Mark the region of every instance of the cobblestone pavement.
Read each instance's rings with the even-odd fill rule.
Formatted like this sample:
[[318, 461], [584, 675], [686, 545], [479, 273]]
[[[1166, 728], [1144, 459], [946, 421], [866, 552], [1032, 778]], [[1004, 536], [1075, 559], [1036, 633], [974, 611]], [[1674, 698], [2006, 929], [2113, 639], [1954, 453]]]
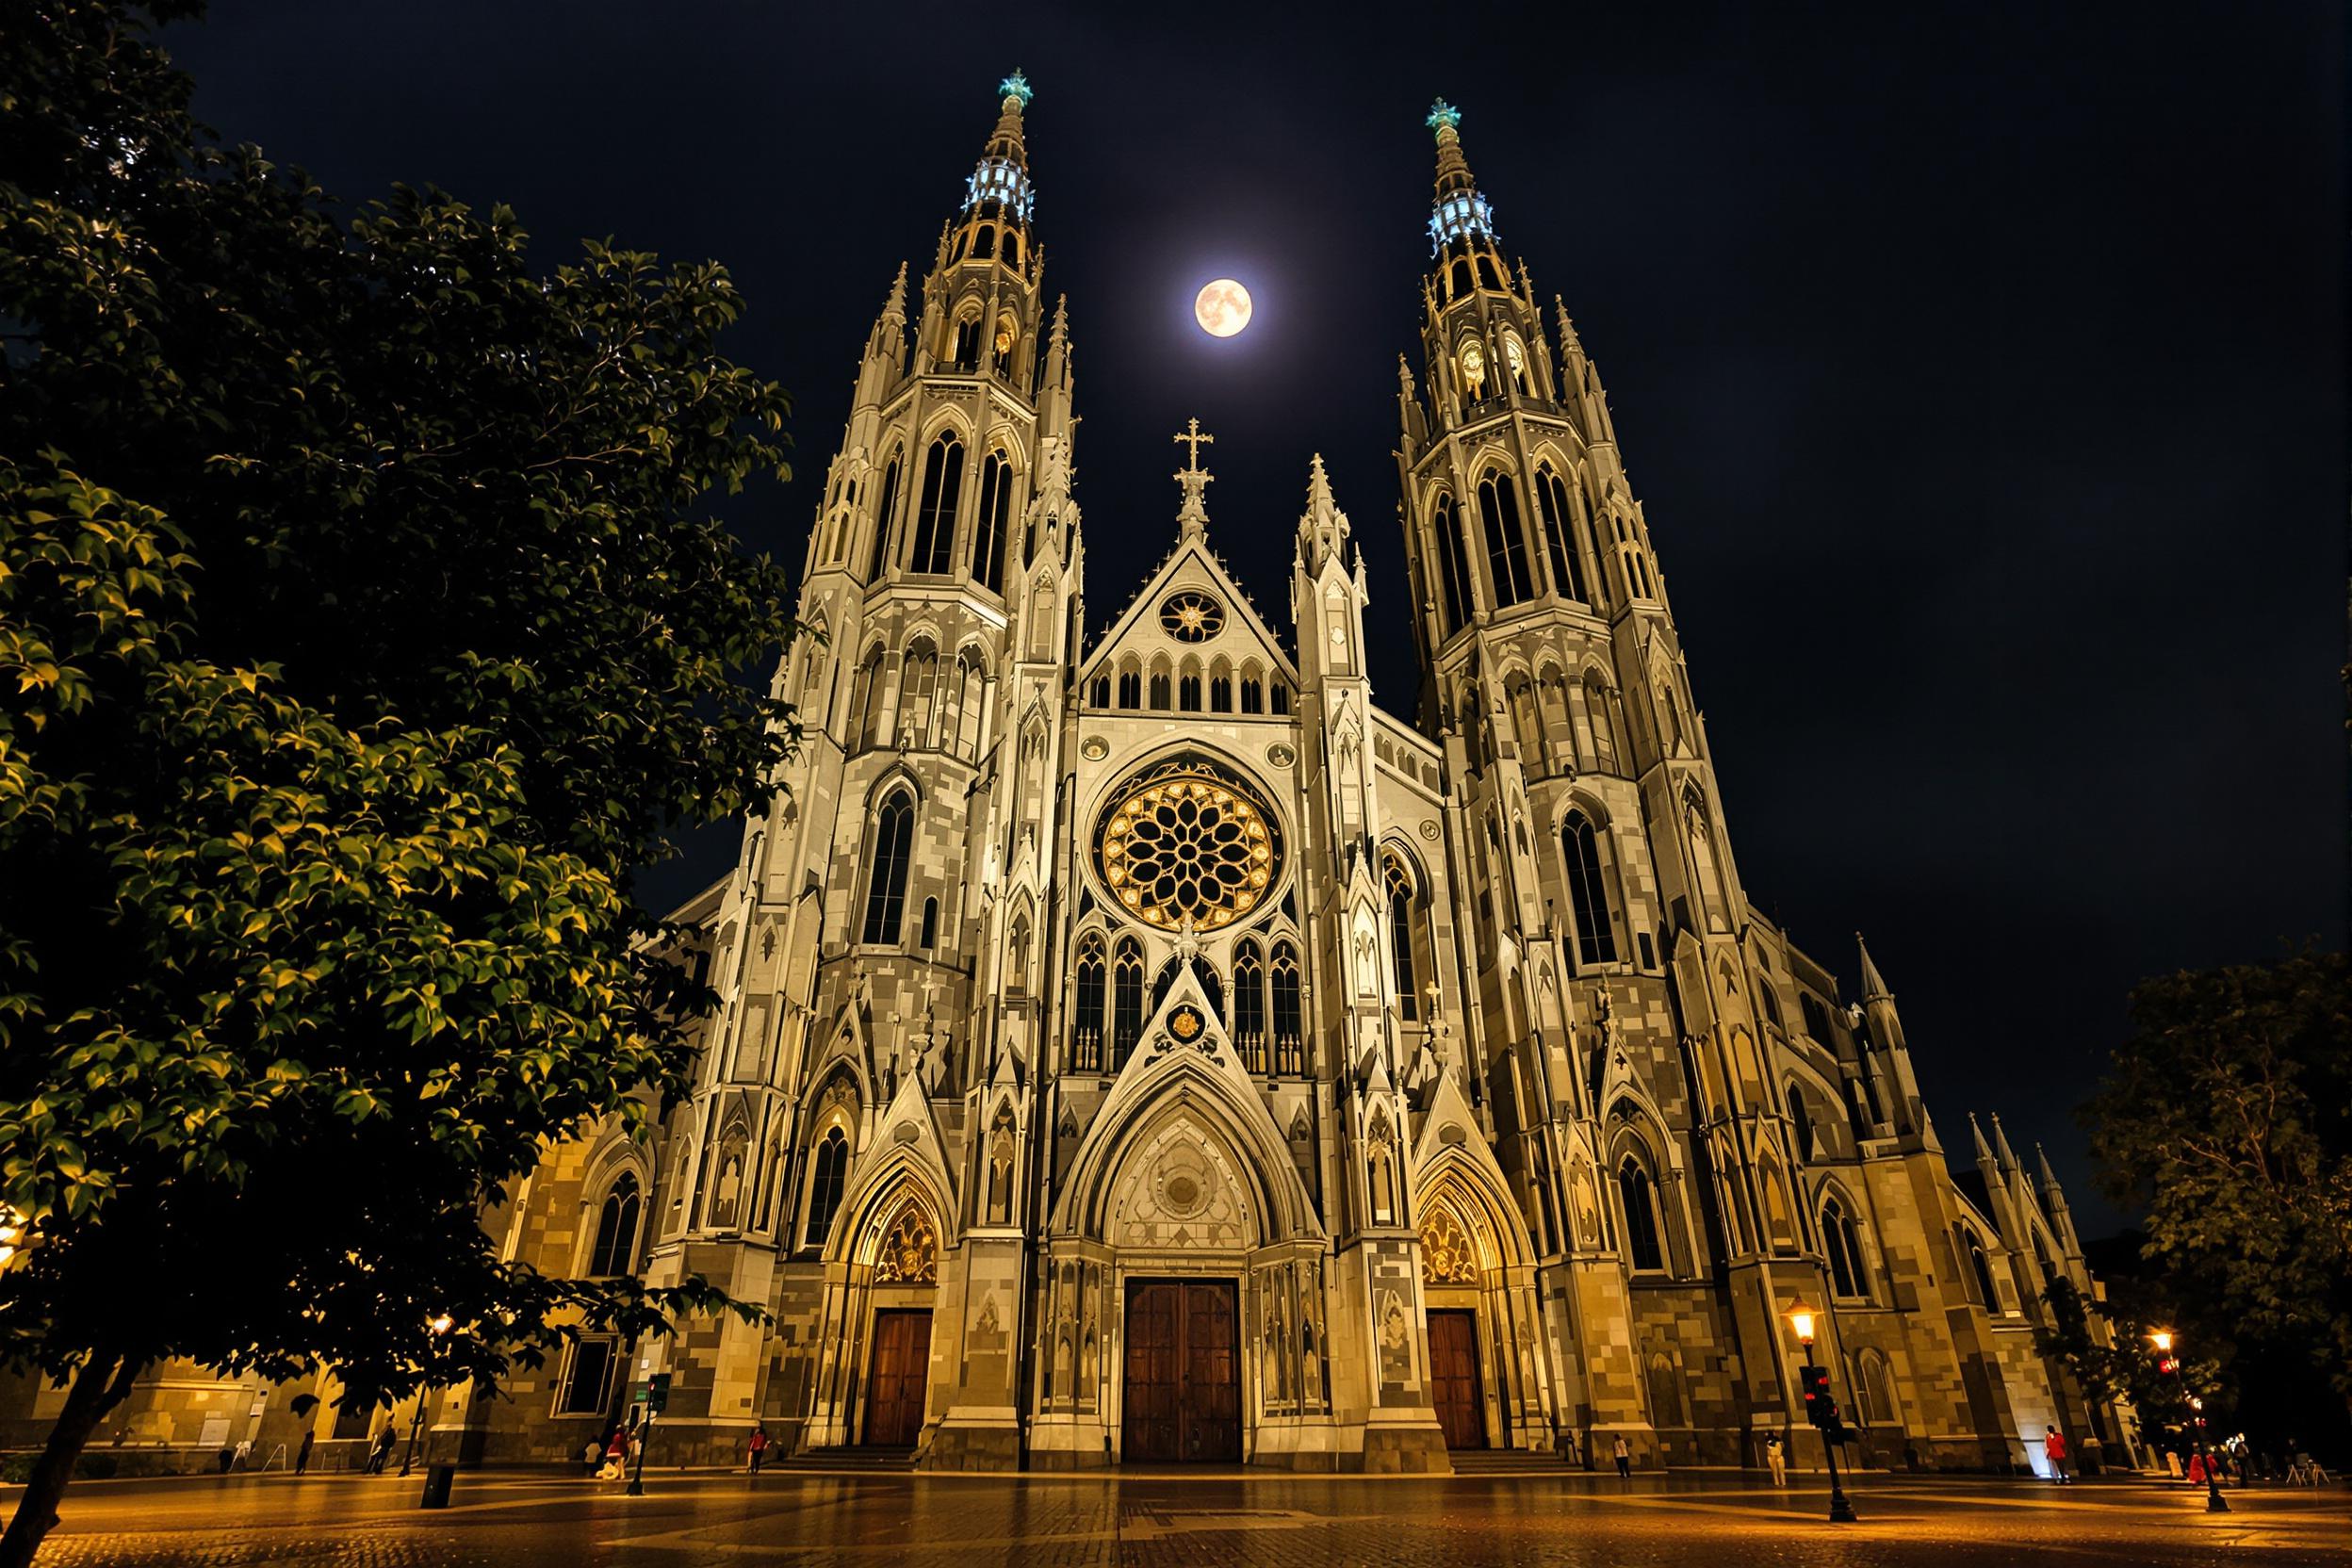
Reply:
[[2352, 1564], [2352, 1501], [2343, 1493], [2262, 1492], [2233, 1495], [2234, 1513], [2207, 1515], [2201, 1493], [2127, 1482], [2058, 1487], [2001, 1481], [1866, 1478], [1851, 1489], [1862, 1523], [1826, 1524], [1826, 1487], [1803, 1478], [1781, 1493], [1730, 1473], [1617, 1481], [1610, 1478], [1298, 1478], [1252, 1473], [1212, 1477], [981, 1478], [772, 1473], [760, 1478], [710, 1475], [650, 1476], [639, 1499], [595, 1482], [490, 1474], [461, 1475], [448, 1511], [419, 1511], [416, 1478], [266, 1476], [77, 1483], [39, 1568], [443, 1568], [477, 1564], [580, 1568], [588, 1563], [684, 1568], [699, 1563], [949, 1568], [1157, 1568], [1211, 1563], [1300, 1568], [1365, 1563], [1428, 1568], [1547, 1564], [1617, 1568], [1726, 1562], [1772, 1568], [2047, 1563], [2200, 1565], [2243, 1559], [2269, 1565]]

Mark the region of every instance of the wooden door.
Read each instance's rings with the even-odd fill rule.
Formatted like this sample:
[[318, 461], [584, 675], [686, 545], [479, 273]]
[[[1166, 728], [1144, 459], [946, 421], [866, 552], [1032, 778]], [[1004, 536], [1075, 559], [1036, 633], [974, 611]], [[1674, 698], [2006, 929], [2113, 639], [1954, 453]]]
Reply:
[[1128, 1462], [1235, 1462], [1240, 1457], [1240, 1421], [1237, 1292], [1233, 1281], [1130, 1282], [1125, 1348], [1122, 1460]]
[[910, 1446], [918, 1440], [923, 1422], [932, 1314], [927, 1310], [889, 1310], [875, 1312], [874, 1323], [874, 1344], [862, 1441], [865, 1446], [886, 1447]]
[[1238, 1462], [1241, 1453], [1240, 1438], [1236, 1288], [1231, 1282], [1195, 1282], [1185, 1286], [1184, 1460], [1195, 1462]]
[[1484, 1448], [1487, 1445], [1480, 1380], [1475, 1312], [1465, 1310], [1431, 1310], [1427, 1317], [1434, 1409], [1449, 1449]]

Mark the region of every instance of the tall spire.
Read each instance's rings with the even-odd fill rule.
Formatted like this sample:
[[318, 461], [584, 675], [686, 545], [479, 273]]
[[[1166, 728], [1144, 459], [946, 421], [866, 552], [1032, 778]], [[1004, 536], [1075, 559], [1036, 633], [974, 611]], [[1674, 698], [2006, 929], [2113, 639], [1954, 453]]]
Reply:
[[1312, 457], [1306, 507], [1299, 523], [1299, 546], [1305, 562], [1310, 571], [1319, 571], [1323, 564], [1340, 554], [1352, 529], [1345, 514], [1337, 507], [1319, 451]]
[[1436, 133], [1437, 155], [1435, 197], [1429, 229], [1433, 252], [1443, 250], [1448, 241], [1472, 236], [1483, 237], [1491, 244], [1494, 237], [1492, 206], [1477, 188], [1459, 139], [1460, 110], [1439, 98], [1424, 122]]
[[2018, 1168], [2019, 1163], [2005, 1135], [1998, 1113], [1988, 1113], [1992, 1127], [1995, 1151], [1998, 1163], [2004, 1171], [2013, 1171]]
[[1892, 995], [1875, 966], [1861, 933], [1855, 933], [1860, 962], [1862, 992], [1865, 1002], [1882, 998], [1891, 1001]]
[[1017, 69], [999, 84], [1001, 115], [975, 171], [969, 180], [964, 211], [967, 216], [992, 203], [1006, 216], [1025, 223], [1031, 216], [1032, 193], [1028, 181], [1022, 115], [1034, 93], [1023, 74]]

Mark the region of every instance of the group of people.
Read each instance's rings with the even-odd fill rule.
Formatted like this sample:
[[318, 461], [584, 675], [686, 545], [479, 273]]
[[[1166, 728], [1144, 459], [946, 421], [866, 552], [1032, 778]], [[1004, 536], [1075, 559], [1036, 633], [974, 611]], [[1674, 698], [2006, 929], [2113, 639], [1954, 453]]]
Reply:
[[2233, 1484], [2242, 1487], [2277, 1482], [2295, 1485], [2323, 1485], [2329, 1479], [2328, 1473], [2309, 1452], [2298, 1449], [2293, 1438], [2276, 1457], [2267, 1450], [2256, 1450], [2243, 1432], [2208, 1450], [2189, 1452], [2184, 1470], [2179, 1454], [2166, 1452], [2167, 1469], [2182, 1475], [2191, 1485]]

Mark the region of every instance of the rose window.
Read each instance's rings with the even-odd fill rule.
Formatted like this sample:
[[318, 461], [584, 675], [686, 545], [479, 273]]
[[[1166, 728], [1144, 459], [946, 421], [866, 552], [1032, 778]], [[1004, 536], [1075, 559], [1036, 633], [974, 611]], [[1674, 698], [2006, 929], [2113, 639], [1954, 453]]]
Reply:
[[1224, 619], [1223, 607], [1204, 594], [1186, 592], [1173, 595], [1163, 603], [1160, 613], [1164, 629], [1177, 641], [1189, 644], [1204, 642], [1221, 629]]
[[1177, 930], [1188, 921], [1196, 931], [1215, 930], [1250, 915], [1265, 902], [1281, 871], [1281, 838], [1264, 805], [1236, 779], [1202, 760], [1169, 764], [1132, 781], [1113, 802], [1096, 834], [1097, 869], [1119, 903], [1132, 914], [1161, 929]]

